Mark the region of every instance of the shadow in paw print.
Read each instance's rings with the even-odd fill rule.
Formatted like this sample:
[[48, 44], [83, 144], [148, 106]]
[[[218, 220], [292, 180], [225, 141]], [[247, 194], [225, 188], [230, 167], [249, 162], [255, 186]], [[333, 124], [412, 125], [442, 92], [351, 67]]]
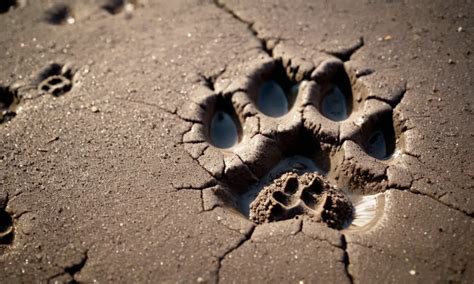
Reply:
[[298, 85], [290, 80], [287, 75], [280, 61], [273, 72], [274, 73], [269, 74], [268, 78], [264, 78], [258, 90], [258, 93], [253, 95], [254, 99], [259, 110], [264, 114], [271, 117], [279, 117], [287, 114], [294, 104], [298, 90]]
[[64, 4], [56, 4], [45, 12], [45, 21], [51, 24], [56, 25], [71, 24], [75, 23], [75, 20], [72, 11], [72, 9], [68, 6]]
[[73, 85], [74, 70], [67, 66], [56, 63], [52, 63], [42, 70], [38, 76], [37, 80], [38, 84], [38, 88], [41, 92], [50, 94], [57, 97], [63, 95], [71, 90]]
[[0, 2], [0, 13], [5, 13], [9, 11], [12, 8], [18, 5], [16, 0], [3, 0], [1, 1]]
[[319, 99], [315, 104], [320, 113], [327, 118], [333, 121], [342, 121], [348, 118], [352, 111], [353, 97], [351, 83], [349, 77], [346, 72], [343, 64], [339, 61], [330, 61], [323, 66], [322, 70], [318, 70], [314, 76], [316, 81], [321, 87], [321, 95]]
[[395, 151], [396, 145], [396, 138], [393, 124], [392, 113], [390, 110], [370, 117], [362, 126], [359, 134], [356, 138], [366, 153], [371, 156], [377, 159], [382, 160], [390, 159]]
[[13, 241], [14, 233], [13, 221], [10, 215], [3, 209], [1, 209], [0, 212], [0, 246], [10, 245]]
[[210, 118], [209, 137], [210, 142], [217, 148], [226, 149], [230, 148], [236, 145], [241, 140], [242, 134], [242, 129], [239, 121], [230, 101], [220, 96], [217, 98], [216, 107], [214, 108], [214, 112]]
[[19, 102], [19, 97], [16, 90], [11, 89], [10, 87], [0, 86], [0, 123], [6, 122], [12, 119], [16, 114], [15, 109]]

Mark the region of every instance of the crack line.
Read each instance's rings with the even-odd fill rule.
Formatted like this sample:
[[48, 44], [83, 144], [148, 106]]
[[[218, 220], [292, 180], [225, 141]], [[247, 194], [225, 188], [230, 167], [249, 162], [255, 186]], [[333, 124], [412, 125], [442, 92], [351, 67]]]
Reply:
[[221, 282], [220, 281], [220, 270], [222, 266], [222, 262], [225, 258], [228, 255], [239, 248], [243, 245], [249, 240], [250, 240], [253, 233], [255, 229], [255, 225], [249, 232], [248, 234], [244, 235], [244, 239], [243, 237], [240, 242], [235, 245], [235, 246], [231, 248], [221, 256], [218, 258], [217, 277], [217, 283]]

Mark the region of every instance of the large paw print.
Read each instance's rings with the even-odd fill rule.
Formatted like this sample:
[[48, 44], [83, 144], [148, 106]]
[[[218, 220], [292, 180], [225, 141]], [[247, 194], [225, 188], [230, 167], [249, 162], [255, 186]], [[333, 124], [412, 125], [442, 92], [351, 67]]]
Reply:
[[365, 227], [375, 223], [383, 210], [384, 199], [383, 192], [390, 188], [404, 188], [409, 186], [411, 177], [401, 163], [404, 144], [403, 125], [398, 120], [390, 101], [376, 98], [360, 79], [361, 73], [354, 70], [349, 62], [344, 62], [337, 57], [326, 54], [314, 61], [286, 53], [284, 48], [276, 48], [271, 56], [264, 54], [252, 63], [243, 76], [233, 78], [226, 84], [211, 86], [204, 82], [191, 97], [191, 102], [177, 112], [181, 117], [194, 124], [183, 136], [184, 147], [193, 158], [216, 179], [218, 185], [214, 190], [224, 204], [236, 209], [255, 223], [271, 222], [305, 215], [336, 229]]

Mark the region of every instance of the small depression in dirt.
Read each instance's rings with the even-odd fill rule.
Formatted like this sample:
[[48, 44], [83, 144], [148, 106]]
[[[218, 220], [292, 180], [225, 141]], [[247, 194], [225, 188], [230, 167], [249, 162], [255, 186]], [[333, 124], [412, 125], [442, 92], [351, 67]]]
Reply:
[[47, 10], [45, 14], [45, 21], [53, 25], [73, 24], [75, 23], [75, 19], [73, 16], [72, 11], [70, 7], [64, 4], [57, 4], [48, 10]]
[[303, 173], [306, 172], [318, 172], [322, 173], [322, 170], [310, 159], [306, 157], [297, 155], [297, 156], [290, 157], [283, 160], [279, 163], [265, 176], [258, 182], [250, 187], [248, 191], [238, 200], [238, 208], [247, 218], [250, 213], [250, 207], [251, 203], [255, 200], [262, 189], [266, 186], [271, 184], [273, 180], [280, 176], [286, 172], [291, 171], [295, 171]]
[[16, 115], [15, 109], [17, 105], [19, 102], [19, 97], [16, 90], [12, 90], [10, 87], [0, 86], [0, 123], [9, 121], [10, 120]]
[[11, 217], [8, 213], [3, 210], [0, 210], [0, 244], [5, 245], [5, 244], [9, 244], [12, 242], [13, 238], [13, 221]]
[[237, 209], [247, 218], [257, 224], [291, 219], [302, 215], [309, 216], [313, 221], [326, 223], [330, 228], [339, 230], [346, 229], [358, 229], [366, 227], [370, 224], [374, 224], [383, 212], [383, 194], [368, 195], [364, 196], [356, 193], [350, 193], [333, 186], [327, 182], [323, 171], [309, 158], [296, 155], [283, 160], [258, 182], [250, 186], [249, 190], [237, 200]]
[[349, 116], [349, 112], [347, 104], [347, 98], [339, 88], [335, 84], [329, 93], [322, 99], [321, 106], [321, 110], [323, 115], [328, 118], [334, 121], [340, 121], [344, 120]]
[[216, 147], [222, 149], [228, 149], [238, 144], [242, 135], [242, 131], [240, 122], [231, 103], [229, 99], [219, 96], [215, 104], [214, 108], [213, 113], [210, 118], [208, 126], [208, 136], [211, 144]]
[[262, 112], [266, 115], [272, 117], [279, 117], [285, 115], [289, 110], [289, 104], [287, 96], [281, 86], [275, 81], [271, 80], [271, 81], [266, 82], [260, 87], [258, 100], [257, 105]]
[[0, 2], [0, 13], [5, 13], [9, 11], [12, 8], [18, 5], [16, 0], [3, 0], [1, 1]]
[[363, 146], [367, 154], [377, 159], [382, 160], [386, 160], [391, 158], [395, 151], [396, 145], [396, 140], [391, 113], [388, 113], [381, 116], [377, 123], [368, 123], [368, 129], [364, 135], [366, 138]]
[[211, 139], [213, 145], [219, 148], [226, 149], [231, 147], [237, 144], [238, 140], [238, 130], [236, 125], [232, 117], [227, 113], [223, 111], [217, 111], [214, 115], [211, 121], [210, 129], [210, 133]]

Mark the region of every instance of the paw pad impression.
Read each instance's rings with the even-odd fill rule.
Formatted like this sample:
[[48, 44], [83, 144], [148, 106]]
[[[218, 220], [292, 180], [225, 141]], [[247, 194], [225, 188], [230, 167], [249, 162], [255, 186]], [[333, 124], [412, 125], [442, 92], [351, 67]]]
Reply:
[[289, 219], [293, 218], [299, 215], [308, 215], [316, 221], [321, 221], [326, 223], [329, 227], [341, 229], [345, 227], [351, 221], [353, 211], [352, 204], [348, 197], [341, 191], [333, 187], [325, 181], [322, 176], [316, 173], [303, 173], [302, 175], [292, 172], [287, 172], [260, 191], [257, 197], [251, 204], [249, 218], [256, 223], [261, 223]]

